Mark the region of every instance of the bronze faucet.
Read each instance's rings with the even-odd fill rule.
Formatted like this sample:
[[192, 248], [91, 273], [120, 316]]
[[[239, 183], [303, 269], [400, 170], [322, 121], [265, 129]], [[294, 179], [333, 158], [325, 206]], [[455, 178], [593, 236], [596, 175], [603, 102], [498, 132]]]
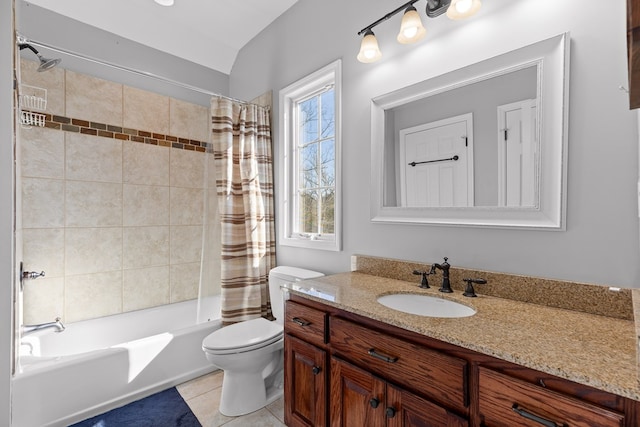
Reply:
[[443, 277], [442, 281], [442, 285], [439, 289], [440, 292], [448, 293], [452, 293], [453, 291], [450, 284], [449, 275], [450, 264], [447, 262], [448, 258], [444, 256], [444, 261], [442, 264], [434, 263], [431, 267], [430, 274], [434, 274], [436, 269], [442, 270]]

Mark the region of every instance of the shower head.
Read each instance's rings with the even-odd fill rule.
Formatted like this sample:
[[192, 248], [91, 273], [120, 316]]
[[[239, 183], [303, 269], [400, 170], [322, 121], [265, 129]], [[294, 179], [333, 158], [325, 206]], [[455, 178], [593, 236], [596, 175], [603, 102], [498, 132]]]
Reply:
[[62, 59], [56, 58], [58, 59], [49, 59], [42, 56], [34, 47], [27, 43], [23, 43], [19, 44], [20, 51], [26, 48], [30, 50], [35, 53], [41, 63], [36, 71], [40, 72], [46, 71], [54, 67], [60, 63]]
[[61, 59], [60, 58], [52, 59], [45, 58], [40, 55], [38, 55], [39, 61], [40, 61], [40, 65], [36, 71], [41, 72], [46, 71], [54, 67], [60, 63]]

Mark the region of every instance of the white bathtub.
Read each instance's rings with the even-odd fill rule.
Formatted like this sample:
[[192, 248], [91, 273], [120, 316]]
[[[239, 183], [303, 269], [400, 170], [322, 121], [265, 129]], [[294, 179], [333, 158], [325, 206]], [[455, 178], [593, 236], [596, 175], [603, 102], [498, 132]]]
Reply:
[[[23, 338], [21, 347], [20, 370], [13, 379], [12, 425], [18, 427], [66, 426], [146, 396], [209, 372], [215, 369], [207, 360], [201, 347], [202, 339], [222, 325], [219, 319], [196, 325], [196, 300], [68, 324], [64, 332], [56, 333], [51, 330], [39, 331]], [[212, 303], [218, 305], [214, 312], [219, 314], [219, 299]]]

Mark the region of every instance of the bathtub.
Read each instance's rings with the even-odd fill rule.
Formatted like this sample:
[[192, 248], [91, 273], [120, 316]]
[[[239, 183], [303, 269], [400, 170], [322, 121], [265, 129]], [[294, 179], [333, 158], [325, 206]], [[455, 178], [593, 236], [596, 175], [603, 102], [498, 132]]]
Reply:
[[[19, 427], [65, 426], [93, 416], [217, 369], [208, 362], [201, 347], [202, 339], [222, 325], [219, 318], [196, 324], [196, 300], [195, 300], [68, 324], [64, 332], [56, 333], [51, 330], [39, 331], [25, 337], [21, 340], [19, 371], [13, 378], [12, 391], [12, 425]], [[212, 312], [219, 313], [219, 297], [211, 302], [218, 305]]]

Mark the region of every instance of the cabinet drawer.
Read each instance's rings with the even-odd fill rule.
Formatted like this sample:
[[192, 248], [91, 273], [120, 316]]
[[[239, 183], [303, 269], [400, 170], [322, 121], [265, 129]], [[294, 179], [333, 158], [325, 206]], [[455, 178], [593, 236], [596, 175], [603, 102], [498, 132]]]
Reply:
[[449, 356], [386, 334], [378, 332], [340, 318], [332, 317], [330, 323], [330, 346], [343, 357], [366, 368], [371, 372], [411, 390], [427, 396], [443, 405], [464, 411], [467, 404], [467, 361]]
[[504, 375], [480, 366], [479, 371], [479, 410], [483, 425], [488, 427], [499, 426], [525, 426], [538, 427], [542, 425], [553, 426], [590, 427], [594, 426], [605, 427], [620, 427], [624, 425], [624, 416], [620, 414], [564, 395], [527, 382]]
[[302, 305], [292, 301], [287, 301], [285, 308], [285, 319], [284, 324], [285, 332], [299, 337], [308, 342], [318, 345], [324, 345], [326, 342], [325, 321], [327, 314], [322, 311]]

